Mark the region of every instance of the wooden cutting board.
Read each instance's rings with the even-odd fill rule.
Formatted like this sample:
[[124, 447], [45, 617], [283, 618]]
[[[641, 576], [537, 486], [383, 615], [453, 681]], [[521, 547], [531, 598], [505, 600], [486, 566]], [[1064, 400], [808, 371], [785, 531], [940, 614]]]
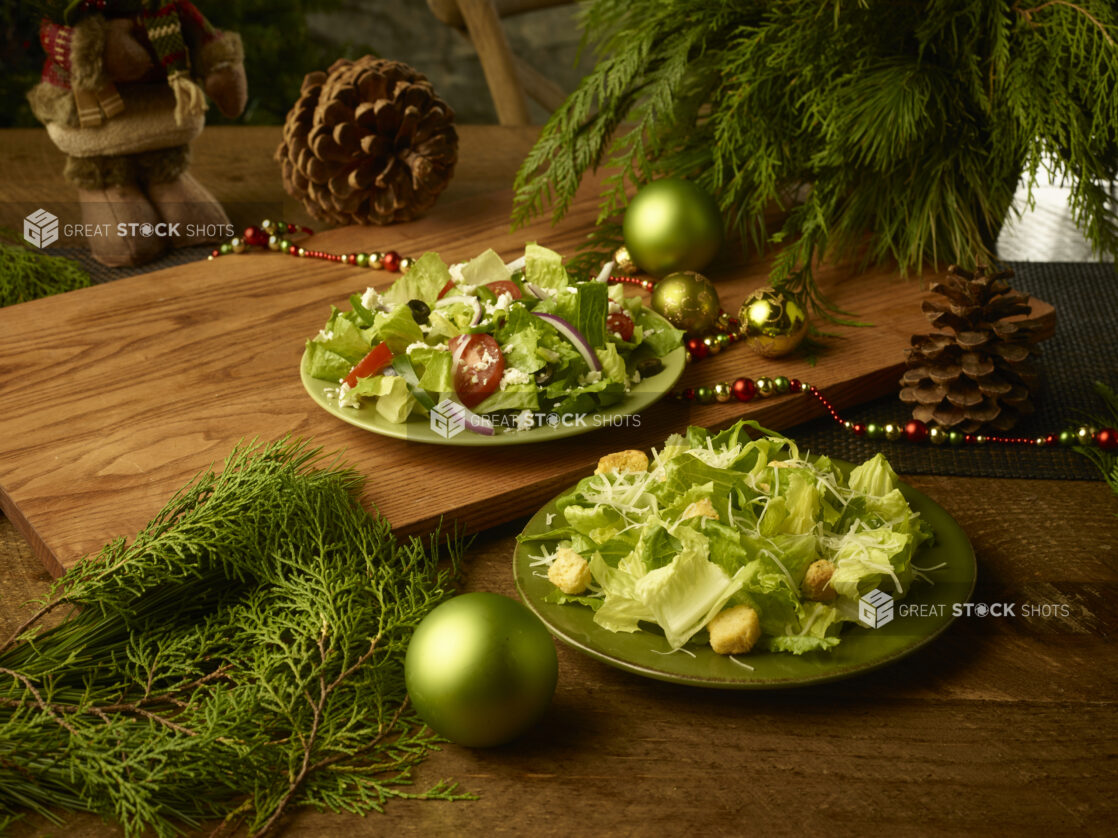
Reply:
[[[807, 397], [787, 396], [742, 403], [685, 406], [668, 400], [643, 413], [639, 427], [605, 428], [568, 440], [486, 449], [426, 445], [377, 436], [339, 421], [313, 404], [300, 384], [299, 365], [305, 339], [316, 334], [334, 304], [371, 284], [388, 284], [389, 274], [265, 252], [185, 265], [0, 310], [0, 505], [55, 575], [114, 537], [134, 535], [197, 471], [218, 464], [240, 440], [308, 437], [328, 451], [343, 450], [347, 460], [369, 476], [364, 498], [403, 534], [429, 529], [442, 519], [475, 531], [531, 513], [562, 488], [590, 472], [600, 455], [621, 448], [648, 448], [689, 424], [724, 425], [746, 415], [774, 428], [785, 428], [822, 412]], [[813, 368], [803, 359], [764, 361], [740, 346], [687, 369], [683, 386], [747, 376], [783, 374], [816, 383], [840, 408], [895, 391], [909, 335], [926, 329], [920, 285], [881, 268], [860, 275], [825, 267], [819, 281], [837, 304], [876, 325], [858, 329], [839, 329]], [[509, 232], [511, 193], [504, 191], [438, 206], [425, 220], [386, 229], [348, 228], [321, 233], [310, 246], [333, 253], [394, 248], [407, 255], [437, 250], [448, 260], [468, 259], [490, 246], [511, 259], [532, 239], [571, 256], [592, 226], [597, 207], [591, 193], [577, 202], [563, 224]], [[723, 307], [734, 313], [748, 291], [766, 282], [767, 262], [715, 272]]]

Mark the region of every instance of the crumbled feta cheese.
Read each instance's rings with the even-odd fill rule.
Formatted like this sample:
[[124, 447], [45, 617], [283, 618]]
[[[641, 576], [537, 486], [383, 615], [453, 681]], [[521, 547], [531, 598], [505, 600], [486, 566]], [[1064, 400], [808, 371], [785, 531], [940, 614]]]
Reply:
[[534, 425], [534, 415], [532, 409], [524, 409], [516, 416], [515, 423], [515, 427], [517, 431], [526, 431], [531, 429]]
[[431, 348], [428, 344], [422, 341], [417, 341], [407, 346], [405, 350], [405, 354], [409, 354], [415, 349], [426, 349]]
[[360, 407], [360, 398], [349, 385], [343, 381], [338, 392], [338, 402], [340, 407], [345, 407], [356, 408]]
[[503, 374], [499, 385], [499, 389], [503, 390], [512, 385], [528, 384], [532, 381], [532, 377], [528, 373], [514, 367], [507, 367]]
[[463, 278], [463, 269], [466, 263], [456, 263], [449, 266], [448, 271], [452, 279], [456, 285], [462, 282]]
[[547, 513], [545, 520], [545, 526], [550, 527], [556, 515], [555, 513]]
[[585, 386], [596, 383], [601, 380], [602, 374], [600, 370], [592, 370], [587, 373], [579, 376], [578, 381], [580, 385]]
[[568, 293], [576, 294], [578, 293], [578, 289], [573, 286], [567, 286], [565, 290]]
[[327, 331], [321, 328], [315, 340], [324, 341], [329, 341], [333, 339], [334, 335], [333, 330]]
[[380, 293], [374, 287], [367, 287], [366, 291], [362, 294], [361, 302], [364, 307], [371, 310], [383, 305], [383, 299]]
[[608, 312], [612, 314], [613, 313], [617, 313], [623, 311], [623, 307], [618, 303], [610, 300], [608, 304]]
[[632, 385], [636, 385], [640, 383], [642, 379], [641, 375], [639, 371], [634, 371], [632, 375], [629, 378], [629, 383]]
[[499, 295], [496, 302], [493, 307], [495, 311], [508, 311], [513, 298], [510, 292], [506, 291]]

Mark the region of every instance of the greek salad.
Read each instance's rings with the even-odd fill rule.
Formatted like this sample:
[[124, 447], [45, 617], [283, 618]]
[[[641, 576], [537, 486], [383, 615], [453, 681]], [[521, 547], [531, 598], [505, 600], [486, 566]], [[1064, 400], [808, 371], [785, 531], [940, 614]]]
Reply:
[[371, 288], [350, 298], [347, 311], [334, 307], [324, 327], [307, 343], [303, 366], [310, 376], [338, 385], [328, 395], [346, 409], [372, 405], [383, 420], [402, 424], [415, 414], [425, 415], [446, 399], [459, 406], [470, 430], [480, 433], [525, 431], [535, 427], [543, 416], [592, 413], [620, 402], [640, 382], [662, 371], [662, 358], [681, 346], [682, 333], [643, 305], [639, 298], [624, 296], [621, 286], [608, 286], [604, 276], [581, 282], [569, 276], [557, 252], [529, 243], [522, 257], [508, 264], [490, 249], [466, 263], [447, 265], [437, 253], [427, 252], [384, 292]]
[[[544, 532], [521, 536], [537, 572], [554, 584], [544, 601], [594, 610], [594, 623], [611, 632], [635, 632], [646, 626], [659, 627], [673, 652], [691, 644], [708, 644], [716, 652], [732, 656], [755, 649], [796, 654], [829, 650], [840, 643], [842, 626], [859, 620], [860, 601], [867, 596], [888, 600], [905, 596], [911, 585], [939, 567], [918, 567], [913, 561], [920, 547], [935, 540], [931, 526], [911, 509], [888, 462], [880, 453], [846, 474], [826, 457], [804, 458], [792, 441], [744, 420], [717, 434], [692, 426], [685, 435], [672, 435], [650, 458], [638, 450], [618, 452], [602, 458], [597, 471], [559, 498]], [[764, 434], [751, 440], [746, 427]]]

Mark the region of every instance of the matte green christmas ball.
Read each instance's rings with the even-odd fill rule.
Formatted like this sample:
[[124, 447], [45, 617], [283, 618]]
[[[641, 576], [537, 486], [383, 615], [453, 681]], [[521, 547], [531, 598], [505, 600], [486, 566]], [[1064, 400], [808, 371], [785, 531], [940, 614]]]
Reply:
[[508, 597], [491, 593], [461, 594], [435, 608], [418, 625], [409, 644], [405, 660], [405, 683], [412, 703], [420, 717], [435, 732], [459, 744], [474, 747], [490, 747], [510, 741], [533, 727], [547, 709], [556, 687], [558, 667], [554, 642], [543, 624], [527, 607]]
[[717, 320], [721, 310], [717, 291], [712, 282], [701, 274], [689, 271], [674, 272], [655, 284], [651, 297], [651, 308], [691, 337], [709, 332]]
[[710, 195], [692, 182], [674, 178], [665, 178], [652, 182], [641, 188], [631, 200], [624, 215], [623, 230], [625, 245], [634, 263], [649, 274], [660, 278], [676, 271], [701, 271], [715, 258], [723, 242], [723, 221], [717, 205]]

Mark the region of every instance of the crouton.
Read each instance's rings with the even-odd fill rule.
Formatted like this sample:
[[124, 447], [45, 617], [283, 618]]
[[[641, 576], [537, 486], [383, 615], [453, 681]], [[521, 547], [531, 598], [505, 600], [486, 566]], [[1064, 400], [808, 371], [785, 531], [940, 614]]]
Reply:
[[701, 500], [691, 503], [684, 511], [680, 520], [696, 517], [703, 517], [716, 520], [720, 520], [718, 512], [714, 508], [710, 498], [702, 498]]
[[592, 576], [588, 562], [578, 553], [569, 547], [560, 547], [548, 570], [548, 579], [565, 594], [574, 595], [583, 593], [588, 587], [592, 580]]
[[710, 644], [714, 652], [725, 655], [742, 654], [749, 652], [760, 637], [761, 631], [758, 614], [752, 607], [745, 605], [738, 605], [722, 611], [711, 620], [707, 627], [710, 638]]
[[808, 567], [802, 585], [802, 590], [806, 599], [822, 602], [827, 602], [835, 599], [836, 593], [831, 584], [831, 579], [835, 569], [833, 564], [829, 561], [821, 559], [814, 562]]
[[648, 457], [642, 451], [629, 449], [605, 455], [599, 460], [595, 474], [603, 474], [613, 472], [643, 472], [647, 471], [649, 463]]

